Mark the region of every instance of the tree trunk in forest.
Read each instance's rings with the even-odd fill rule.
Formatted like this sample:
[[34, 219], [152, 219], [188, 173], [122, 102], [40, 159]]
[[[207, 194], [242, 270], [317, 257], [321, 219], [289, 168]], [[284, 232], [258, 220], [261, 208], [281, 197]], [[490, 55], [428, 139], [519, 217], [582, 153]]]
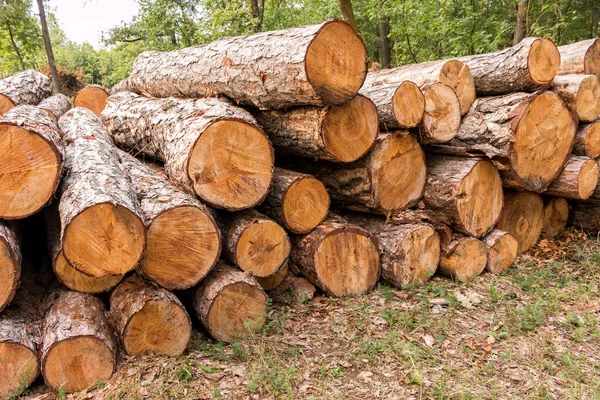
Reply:
[[74, 98], [74, 107], [83, 107], [88, 109], [93, 112], [96, 116], [100, 118], [102, 112], [106, 106], [107, 99], [109, 95], [109, 90], [100, 85], [92, 84], [85, 87], [76, 94]]
[[500, 230], [494, 228], [486, 237], [482, 239], [488, 250], [488, 257], [486, 267], [485, 269], [490, 273], [499, 274], [511, 267], [517, 256], [518, 248], [518, 242], [510, 233]]
[[569, 218], [569, 205], [564, 198], [556, 197], [548, 197], [544, 199], [544, 219], [541, 237], [544, 238], [556, 238], [565, 230], [567, 222]]
[[266, 277], [255, 277], [257, 281], [263, 289], [263, 290], [268, 291], [272, 290], [278, 287], [289, 274], [289, 260], [287, 260], [278, 271], [271, 275]]
[[13, 300], [20, 282], [21, 276], [21, 264], [22, 260], [20, 240], [17, 226], [10, 222], [0, 222], [0, 278], [0, 313]]
[[250, 0], [252, 15], [255, 20], [256, 18], [256, 23], [254, 29], [255, 33], [263, 31], [262, 30], [263, 19], [264, 13], [264, 0]]
[[486, 245], [481, 241], [476, 238], [454, 234], [449, 238], [444, 238], [445, 235], [439, 235], [443, 238], [441, 244], [441, 256], [439, 266], [437, 271], [442, 275], [452, 279], [456, 279], [462, 282], [470, 282], [482, 273], [487, 265], [488, 257], [488, 251]]
[[45, 11], [44, 7], [43, 0], [37, 0], [41, 25], [42, 29], [42, 34], [47, 57], [48, 65], [51, 72], [53, 89], [54, 93], [60, 93], [60, 88], [57, 71], [55, 63], [50, 37], [48, 29]]
[[513, 45], [517, 45], [525, 38], [526, 34], [526, 27], [528, 7], [528, 0], [518, 0], [517, 9], [517, 16], [515, 32], [513, 40]]
[[581, 41], [558, 47], [561, 59], [561, 64], [557, 74], [559, 75], [574, 74], [592, 74], [600, 78], [600, 39], [594, 38], [587, 40]]
[[381, 67], [385, 69], [390, 68], [391, 60], [391, 55], [390, 48], [389, 37], [388, 37], [390, 28], [389, 25], [389, 16], [384, 15], [383, 2], [385, 0], [378, 0], [378, 10], [380, 14], [380, 18], [378, 31], [379, 37], [379, 51]]
[[538, 241], [543, 227], [544, 215], [544, 206], [542, 198], [538, 193], [525, 192], [510, 192], [505, 195], [504, 204], [504, 208], [495, 229], [503, 230], [511, 234], [518, 241], [518, 253], [520, 254], [526, 251], [530, 248]]
[[562, 75], [557, 77], [553, 80], [551, 90], [559, 95], [581, 122], [590, 122], [596, 120], [600, 114], [600, 84], [598, 78], [594, 75]]
[[0, 81], [0, 116], [8, 111], [12, 108], [19, 105], [33, 105], [37, 104], [45, 98], [52, 94], [52, 89], [50, 79], [43, 74], [33, 70], [27, 70], [1, 80]]
[[425, 110], [425, 98], [419, 87], [414, 83], [410, 81], [403, 81], [400, 83], [394, 83], [362, 88], [360, 93], [371, 100], [375, 104], [379, 118], [379, 126], [381, 131], [386, 132], [392, 131], [396, 129], [405, 129], [417, 127], [422, 122]]
[[589, 198], [593, 193], [598, 185], [599, 171], [599, 167], [595, 160], [584, 156], [569, 156], [567, 163], [560, 174], [548, 187], [543, 193], [548, 195], [572, 199], [585, 200]]
[[58, 93], [58, 94], [48, 97], [41, 101], [38, 105], [38, 107], [44, 109], [56, 123], [58, 119], [68, 111], [71, 109], [71, 104], [69, 100], [65, 95]]
[[594, 159], [600, 157], [600, 121], [596, 121], [588, 124], [583, 124], [578, 127], [572, 153], [574, 155], [583, 156], [587, 156]]
[[342, 19], [351, 25], [355, 32], [359, 32], [358, 26], [354, 14], [352, 4], [352, 0], [338, 0], [339, 7], [341, 15], [342, 15]]
[[5, 24], [8, 31], [10, 40], [14, 50], [19, 60], [20, 66], [24, 71], [26, 67], [22, 56], [18, 46], [14, 38], [14, 34], [11, 26], [9, 21], [5, 20], [6, 24]]

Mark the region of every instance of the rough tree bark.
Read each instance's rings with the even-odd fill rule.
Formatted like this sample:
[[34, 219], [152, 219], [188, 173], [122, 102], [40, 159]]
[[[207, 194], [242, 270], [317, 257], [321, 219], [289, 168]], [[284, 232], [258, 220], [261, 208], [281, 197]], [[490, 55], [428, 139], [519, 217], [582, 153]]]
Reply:
[[52, 91], [50, 79], [42, 73], [32, 70], [27, 70], [1, 80], [0, 81], [0, 116], [12, 108], [19, 105], [33, 105], [37, 104], [45, 98], [51, 95]]
[[510, 233], [500, 230], [494, 228], [486, 237], [482, 239], [483, 243], [486, 245], [488, 252], [487, 264], [485, 269], [490, 273], [499, 274], [511, 267], [517, 256], [518, 248], [518, 242]]
[[600, 78], [600, 39], [596, 38], [577, 42], [571, 44], [558, 47], [561, 59], [561, 64], [557, 74], [559, 75], [574, 74], [592, 74]]
[[548, 187], [543, 193], [548, 195], [573, 199], [586, 200], [592, 195], [598, 183], [599, 173], [599, 167], [594, 159], [583, 156], [569, 156], [568, 160], [564, 168], [560, 174]]
[[530, 192], [510, 192], [505, 195], [504, 204], [504, 208], [495, 229], [503, 230], [511, 234], [518, 241], [518, 254], [525, 252], [537, 242], [541, 234], [544, 217], [544, 206], [542, 198], [539, 194]]
[[46, 98], [39, 103], [37, 107], [44, 109], [50, 116], [56, 123], [59, 118], [71, 109], [71, 104], [69, 100], [65, 95], [59, 93], [52, 96]]
[[556, 238], [565, 230], [569, 216], [569, 205], [565, 199], [558, 197], [546, 197], [544, 200], [544, 219], [541, 237], [544, 238]]
[[101, 117], [102, 112], [106, 106], [107, 99], [110, 93], [108, 89], [100, 85], [92, 84], [86, 86], [75, 95], [74, 100], [74, 107], [83, 107], [88, 109], [94, 113], [97, 117]]
[[600, 157], [600, 121], [596, 121], [591, 123], [580, 125], [577, 130], [575, 141], [572, 152], [573, 155], [583, 156], [587, 156], [594, 159]]
[[596, 120], [600, 114], [600, 84], [598, 78], [594, 75], [562, 75], [554, 78], [552, 85], [551, 90], [559, 95], [561, 98], [569, 107], [581, 122], [590, 122]]

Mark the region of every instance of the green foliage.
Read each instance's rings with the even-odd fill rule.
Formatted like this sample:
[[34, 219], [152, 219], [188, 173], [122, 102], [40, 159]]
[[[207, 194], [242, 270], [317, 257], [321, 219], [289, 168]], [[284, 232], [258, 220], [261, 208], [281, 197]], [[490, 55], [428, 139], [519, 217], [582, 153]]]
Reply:
[[0, 0], [0, 76], [7, 76], [22, 70], [36, 67], [35, 59], [39, 50], [43, 48], [41, 33], [37, 19], [33, 13], [31, 0]]

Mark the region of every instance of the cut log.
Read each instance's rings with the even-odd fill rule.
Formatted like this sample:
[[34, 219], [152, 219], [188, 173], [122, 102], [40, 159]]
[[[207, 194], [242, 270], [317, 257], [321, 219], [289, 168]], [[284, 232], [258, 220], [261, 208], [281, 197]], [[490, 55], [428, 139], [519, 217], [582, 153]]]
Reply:
[[102, 380], [108, 380], [115, 371], [117, 347], [113, 332], [107, 321], [107, 312], [101, 300], [90, 294], [85, 294], [72, 291], [63, 291], [53, 297], [45, 318], [40, 352], [41, 368], [46, 385], [55, 390], [61, 390], [68, 393], [84, 390], [92, 387]]
[[580, 125], [577, 131], [575, 142], [573, 148], [572, 154], [580, 156], [587, 156], [594, 159], [600, 157], [600, 121], [596, 121], [588, 124]]
[[226, 258], [244, 271], [249, 273], [256, 277], [265, 277], [270, 276], [277, 272], [288, 259], [290, 252], [290, 240], [285, 230], [278, 224], [258, 211], [251, 209], [231, 214], [220, 213], [216, 219], [220, 226], [223, 239], [223, 254]]
[[358, 295], [367, 293], [375, 287], [380, 275], [380, 260], [377, 239], [367, 231], [336, 216], [331, 216], [309, 234], [301, 236], [292, 236], [292, 250], [290, 259], [299, 269], [302, 274], [328, 295], [339, 297]]
[[592, 199], [594, 200], [582, 201], [573, 200], [569, 202], [570, 210], [569, 208], [568, 221], [569, 225], [591, 232], [596, 233], [600, 232], [600, 203], [598, 200]]
[[425, 108], [425, 98], [419, 87], [414, 83], [410, 81], [401, 81], [403, 82], [367, 87], [363, 87], [359, 93], [371, 100], [376, 106], [379, 118], [379, 125], [381, 130], [386, 131], [398, 129], [405, 129], [417, 127], [421, 123]]
[[548, 187], [544, 194], [553, 196], [584, 200], [588, 199], [593, 193], [598, 183], [599, 173], [599, 169], [598, 165], [594, 159], [588, 157], [576, 156], [569, 156], [567, 163], [560, 174]]
[[272, 147], [267, 137], [257, 125], [254, 118], [247, 112], [226, 101], [215, 99], [185, 100], [172, 98], [166, 99], [147, 99], [128, 92], [120, 92], [109, 97], [107, 107], [103, 113], [103, 121], [119, 146], [164, 161], [166, 173], [174, 182], [212, 206], [233, 211], [252, 207], [260, 203], [267, 194], [272, 175], [274, 158]]
[[518, 248], [518, 242], [510, 233], [500, 230], [494, 229], [483, 239], [483, 243], [487, 246], [488, 254], [487, 263], [485, 269], [489, 272], [495, 274], [499, 274], [505, 271], [512, 266], [517, 256]]
[[134, 61], [133, 70], [127, 81], [127, 89], [151, 97], [203, 97], [218, 94], [225, 95], [241, 103], [263, 109], [284, 109], [296, 105], [343, 104], [353, 98], [363, 84], [367, 68], [367, 57], [364, 43], [351, 26], [342, 21], [334, 20], [317, 25], [260, 33], [247, 37], [237, 37], [221, 39], [205, 45], [167, 52], [143, 52]]
[[109, 93], [108, 89], [96, 84], [92, 84], [86, 86], [75, 95], [74, 100], [74, 107], [81, 107], [86, 108], [93, 112], [97, 117], [101, 117], [101, 112], [105, 109]]
[[589, 39], [558, 47], [561, 60], [560, 69], [559, 67], [557, 75], [576, 74], [592, 74], [600, 78], [600, 39]]
[[51, 81], [47, 76], [39, 72], [32, 70], [27, 70], [4, 79], [0, 80], [0, 116], [8, 111], [12, 108], [18, 105], [34, 105], [39, 103], [46, 97], [52, 95]]
[[136, 271], [146, 278], [169, 290], [183, 290], [196, 285], [210, 270], [217, 263], [221, 249], [221, 239], [219, 230], [209, 210], [191, 194], [175, 189], [165, 179], [131, 155], [116, 149], [122, 166], [131, 180], [132, 186], [140, 201], [141, 212], [146, 226], [146, 251]]
[[456, 279], [461, 282], [470, 282], [482, 273], [487, 265], [488, 257], [488, 253], [486, 245], [481, 241], [475, 238], [461, 235], [452, 235], [449, 241], [442, 240], [441, 247], [441, 253], [442, 253], [437, 271], [442, 275], [452, 279]]
[[110, 297], [110, 318], [121, 341], [124, 351], [130, 356], [134, 356], [149, 353], [168, 356], [178, 356], [182, 354], [190, 340], [192, 327], [190, 319], [184, 307], [175, 295], [162, 288], [155, 287], [134, 274], [119, 285], [112, 293]]
[[560, 172], [565, 164], [573, 146], [576, 130], [576, 124], [565, 104], [553, 92], [545, 92], [541, 94], [514, 93], [502, 96], [477, 99], [469, 113], [464, 117], [457, 136], [451, 142], [431, 146], [434, 151], [449, 154], [473, 156], [485, 155], [493, 160], [496, 166], [502, 173], [505, 185], [523, 188], [534, 191], [543, 191]]
[[65, 95], [59, 93], [52, 96], [46, 98], [39, 103], [38, 107], [46, 111], [55, 122], [57, 122], [59, 118], [71, 109], [71, 104], [69, 100]]
[[544, 238], [554, 238], [559, 236], [566, 228], [567, 223], [569, 219], [569, 205], [564, 198], [556, 197], [549, 197], [544, 199], [544, 219], [541, 237]]
[[427, 159], [428, 174], [424, 192], [423, 201], [427, 207], [435, 212], [445, 214], [449, 219], [453, 228], [457, 231], [477, 237], [482, 237], [496, 224], [502, 210], [503, 202], [502, 182], [498, 171], [489, 160], [477, 158], [469, 158], [450, 156], [432, 156]]
[[279, 152], [338, 162], [349, 162], [354, 161], [366, 154], [373, 144], [378, 132], [379, 120], [376, 106], [372, 101], [361, 95], [357, 95], [353, 99], [341, 106], [311, 107], [312, 106], [299, 107], [288, 110], [280, 110], [260, 111], [255, 113], [256, 118], [271, 140], [274, 146]]
[[11, 303], [14, 297], [20, 282], [21, 274], [21, 265], [22, 259], [20, 242], [17, 228], [13, 223], [7, 222], [0, 222], [0, 312]]
[[145, 229], [136, 193], [132, 189], [128, 178], [123, 171], [111, 140], [98, 118], [85, 108], [77, 107], [66, 113], [60, 120], [60, 127], [64, 135], [67, 157], [65, 165], [69, 172], [62, 182], [59, 190], [60, 234], [60, 246], [67, 261], [79, 271], [96, 277], [123, 274], [134, 268], [141, 257], [145, 244]]
[[16, 106], [0, 118], [0, 219], [15, 219], [27, 217], [37, 212], [46, 205], [55, 193], [61, 176], [64, 157], [64, 150], [60, 132], [56, 124], [46, 112], [34, 106]]
[[256, 280], [265, 291], [273, 290], [280, 285], [289, 273], [289, 269], [288, 267], [289, 261], [286, 261], [278, 271], [271, 275], [266, 277], [256, 277]]
[[211, 336], [219, 341], [229, 342], [245, 339], [259, 331], [263, 326], [266, 320], [267, 306], [267, 295], [253, 277], [220, 261], [215, 268], [210, 272], [206, 279], [202, 281], [195, 292], [193, 304], [197, 316]]
[[421, 87], [425, 100], [425, 108], [423, 117], [418, 136], [420, 141], [424, 143], [440, 143], [448, 141], [456, 136], [461, 121], [460, 106], [458, 98], [454, 92], [449, 86], [439, 83], [431, 83]]
[[458, 59], [470, 67], [474, 81], [477, 94], [482, 96], [532, 90], [551, 83], [559, 68], [561, 59], [558, 49], [552, 40], [545, 38], [527, 37], [515, 46], [493, 53], [484, 54], [462, 57]]
[[530, 192], [510, 192], [505, 195], [504, 202], [504, 208], [495, 229], [503, 230], [511, 234], [518, 241], [518, 254], [525, 252], [537, 242], [540, 236], [543, 225], [544, 215], [544, 206], [542, 198], [539, 194]]
[[327, 215], [330, 204], [330, 199], [326, 189], [322, 182], [310, 175], [280, 168], [275, 168], [269, 192], [265, 200], [260, 206], [260, 210], [292, 233], [303, 234], [310, 232], [324, 220]]
[[596, 120], [600, 114], [600, 84], [598, 78], [594, 75], [562, 75], [554, 78], [551, 89], [554, 92], [558, 94], [578, 118], [581, 122], [590, 122]]
[[315, 286], [308, 280], [302, 277], [296, 277], [289, 274], [280, 285], [269, 293], [269, 295], [274, 301], [291, 306], [297, 304], [306, 303], [314, 298], [316, 291]]

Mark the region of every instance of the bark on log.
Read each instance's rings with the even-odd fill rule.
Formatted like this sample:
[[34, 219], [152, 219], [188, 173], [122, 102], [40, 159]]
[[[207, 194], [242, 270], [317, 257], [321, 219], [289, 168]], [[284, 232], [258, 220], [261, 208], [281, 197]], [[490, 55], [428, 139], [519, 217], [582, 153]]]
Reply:
[[272, 175], [274, 158], [271, 143], [250, 114], [226, 101], [217, 99], [184, 100], [172, 98], [164, 99], [147, 99], [128, 92], [121, 92], [109, 97], [103, 116], [105, 125], [119, 146], [137, 153], [142, 153], [165, 162], [165, 172], [174, 182], [212, 206], [233, 211], [252, 207], [261, 202], [267, 194]]
[[325, 221], [309, 234], [301, 236], [292, 236], [292, 243], [291, 262], [299, 268], [300, 272], [316, 286], [323, 290], [327, 295], [339, 297], [358, 295], [367, 293], [375, 287], [380, 275], [380, 266], [379, 247], [376, 238], [369, 232], [336, 216], [330, 215]]
[[86, 86], [75, 95], [74, 100], [74, 107], [81, 107], [86, 108], [93, 112], [96, 116], [100, 118], [102, 112], [105, 108], [107, 103], [107, 99], [110, 93], [108, 89], [96, 84], [92, 84]]
[[579, 201], [573, 200], [569, 202], [570, 209], [569, 210], [568, 221], [569, 225], [591, 232], [596, 233], [600, 232], [600, 201], [593, 199], [586, 201]]
[[288, 275], [280, 285], [269, 293], [269, 295], [274, 301], [291, 306], [297, 304], [306, 303], [314, 298], [316, 291], [315, 286], [308, 280], [302, 277], [296, 277], [292, 275]]
[[70, 291], [62, 291], [53, 301], [46, 314], [42, 335], [42, 342], [40, 351], [41, 369], [46, 384], [54, 390], [60, 389], [68, 393], [79, 391], [92, 387], [100, 381], [109, 379], [115, 371], [116, 361], [117, 345], [114, 334], [107, 321], [107, 312], [101, 300], [90, 294], [86, 294]]
[[564, 198], [556, 197], [548, 197], [544, 199], [544, 219], [541, 237], [544, 238], [557, 238], [566, 228], [567, 223], [569, 219], [569, 205]]
[[34, 106], [16, 106], [0, 118], [0, 219], [15, 219], [27, 217], [37, 212], [47, 204], [55, 193], [61, 176], [64, 157], [64, 150], [60, 132], [56, 124], [46, 112]]
[[512, 266], [517, 256], [518, 246], [517, 240], [509, 233], [498, 229], [493, 229], [482, 241], [487, 246], [488, 254], [486, 269], [489, 273], [499, 274], [505, 271]]
[[561, 63], [557, 73], [558, 75], [575, 74], [592, 74], [600, 78], [600, 39], [589, 39], [558, 47], [561, 59]]
[[561, 59], [558, 49], [552, 40], [544, 38], [529, 37], [524, 39], [518, 44], [509, 48], [493, 53], [468, 56], [458, 58], [469, 66], [474, 80], [477, 94], [482, 96], [532, 90], [551, 83], [559, 68]]
[[423, 201], [426, 207], [438, 213], [446, 214], [455, 230], [477, 237], [482, 237], [496, 224], [502, 210], [503, 202], [502, 182], [499, 173], [492, 163], [485, 159], [448, 156], [430, 156], [427, 161], [428, 174], [423, 197]]
[[141, 216], [139, 202], [127, 176], [121, 167], [111, 139], [98, 118], [85, 108], [77, 107], [66, 113], [59, 121], [66, 145], [66, 161], [65, 166], [68, 172], [61, 184], [59, 192], [60, 236], [60, 246], [67, 261], [75, 268], [81, 272], [97, 277], [110, 274], [117, 275], [126, 273], [135, 267], [141, 256], [145, 245], [145, 229]]
[[134, 274], [119, 285], [112, 293], [110, 297], [110, 316], [125, 352], [131, 356], [142, 355], [150, 352], [155, 354], [169, 356], [178, 356], [183, 353], [190, 339], [192, 327], [190, 319], [184, 307], [175, 295], [162, 288], [155, 287]]
[[576, 130], [576, 124], [565, 104], [553, 92], [545, 92], [541, 94], [514, 93], [502, 96], [477, 99], [469, 113], [464, 117], [457, 136], [451, 142], [431, 146], [434, 151], [449, 154], [472, 156], [484, 155], [492, 159], [502, 174], [505, 185], [519, 187], [534, 191], [543, 191], [560, 172], [565, 164], [573, 146]]
[[537, 242], [540, 236], [543, 225], [544, 215], [544, 206], [542, 198], [539, 194], [530, 192], [510, 192], [505, 195], [504, 202], [504, 208], [495, 229], [503, 230], [511, 234], [518, 241], [518, 254], [525, 252]]
[[560, 97], [567, 105], [581, 122], [590, 122], [596, 120], [600, 114], [600, 84], [598, 78], [594, 75], [564, 75], [555, 77], [552, 83], [551, 90], [560, 96]]
[[134, 61], [133, 70], [127, 81], [127, 89], [151, 97], [208, 97], [216, 94], [225, 95], [241, 103], [263, 109], [283, 109], [298, 105], [343, 104], [353, 98], [363, 84], [367, 70], [365, 45], [353, 29], [343, 21], [333, 20], [317, 25], [260, 33], [247, 37], [235, 37], [218, 40], [206, 45], [167, 52], [143, 52]]
[[419, 87], [414, 83], [410, 81], [401, 81], [403, 82], [361, 88], [360, 94], [368, 98], [375, 104], [379, 118], [379, 126], [382, 131], [386, 131], [398, 129], [405, 129], [417, 127], [422, 121], [425, 109], [425, 98]]
[[71, 104], [69, 100], [65, 95], [59, 93], [52, 96], [46, 98], [39, 103], [38, 107], [46, 111], [56, 123], [65, 113], [71, 109]]
[[202, 281], [196, 290], [194, 296], [193, 306], [197, 316], [211, 336], [219, 341], [230, 342], [247, 338], [261, 329], [265, 323], [267, 310], [267, 296], [254, 277], [228, 265], [220, 261], [215, 268], [210, 272], [206, 279]]
[[273, 110], [256, 112], [255, 117], [268, 135], [275, 148], [280, 152], [336, 162], [352, 162], [366, 154], [372, 146], [377, 135], [379, 123], [377, 109], [372, 101], [361, 95], [357, 95], [351, 100], [340, 106], [313, 107], [309, 106], [295, 108], [288, 110]]
[[20, 282], [21, 274], [21, 265], [22, 261], [21, 248], [17, 227], [12, 222], [0, 222], [0, 313], [13, 300]]
[[453, 234], [448, 241], [442, 239], [441, 250], [442, 253], [437, 271], [442, 275], [452, 279], [456, 279], [462, 282], [470, 282], [482, 273], [487, 265], [488, 255], [487, 247], [484, 243], [476, 238]]
[[266, 277], [255, 277], [257, 281], [263, 289], [263, 290], [267, 291], [272, 290], [278, 287], [283, 281], [289, 273], [289, 260], [287, 260], [278, 271], [271, 275]]
[[596, 121], [591, 123], [582, 125], [579, 126], [577, 131], [572, 153], [574, 155], [583, 156], [587, 156], [594, 159], [600, 157], [600, 121]]
[[324, 220], [329, 210], [330, 199], [324, 184], [312, 176], [281, 168], [275, 168], [269, 192], [264, 202], [260, 205], [259, 210], [273, 219], [291, 233], [302, 234], [310, 232]]
[[137, 268], [139, 274], [169, 290], [184, 290], [196, 285], [214, 266], [218, 260], [221, 249], [221, 238], [220, 232], [209, 210], [191, 194], [176, 189], [165, 179], [131, 155], [116, 149], [121, 165], [129, 177], [134, 191], [138, 194], [141, 212], [146, 226], [146, 248], [142, 261]]
[[599, 167], [596, 161], [592, 158], [579, 156], [569, 156], [567, 163], [560, 174], [548, 187], [544, 194], [572, 199], [587, 200], [593, 193], [598, 184], [599, 172]]
[[45, 98], [52, 94], [51, 81], [47, 76], [39, 72], [32, 70], [27, 70], [1, 80], [0, 81], [0, 116], [8, 111], [12, 108], [19, 105], [33, 105], [37, 104]]

